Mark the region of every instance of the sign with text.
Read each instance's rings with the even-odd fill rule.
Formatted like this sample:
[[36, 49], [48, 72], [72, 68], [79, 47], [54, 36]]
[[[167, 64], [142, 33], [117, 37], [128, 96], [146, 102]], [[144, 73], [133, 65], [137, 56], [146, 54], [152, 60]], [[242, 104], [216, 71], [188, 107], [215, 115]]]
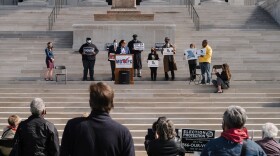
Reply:
[[116, 68], [133, 68], [133, 55], [115, 55], [115, 58]]
[[166, 44], [164, 43], [155, 43], [155, 47], [156, 51], [161, 51], [163, 46]]
[[159, 67], [159, 61], [157, 60], [148, 60], [148, 67]]
[[174, 55], [173, 50], [173, 48], [163, 48], [163, 55]]
[[196, 50], [197, 49], [189, 49], [185, 50], [185, 51], [184, 55], [186, 60], [196, 60], [197, 59]]
[[206, 48], [202, 49], [200, 49], [196, 50], [196, 55], [201, 56], [201, 55], [204, 56], [206, 55]]
[[133, 48], [134, 46], [134, 50], [136, 50], [143, 51], [145, 48], [144, 43], [134, 43]]
[[182, 144], [185, 149], [188, 152], [186, 153], [191, 153], [197, 151], [202, 151], [205, 146], [210, 140], [215, 138], [215, 131], [211, 130], [207, 130], [191, 129], [182, 129]]
[[115, 61], [115, 53], [109, 53], [109, 58], [107, 58], [111, 61]]
[[92, 47], [85, 47], [84, 46], [83, 51], [86, 55], [93, 55], [94, 54], [94, 50], [96, 50]]

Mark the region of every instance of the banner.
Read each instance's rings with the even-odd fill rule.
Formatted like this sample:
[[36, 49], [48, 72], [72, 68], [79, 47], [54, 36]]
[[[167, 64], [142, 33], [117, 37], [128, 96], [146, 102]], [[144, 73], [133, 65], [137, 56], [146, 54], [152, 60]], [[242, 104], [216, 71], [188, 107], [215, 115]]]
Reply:
[[201, 56], [201, 55], [204, 56], [206, 55], [206, 48], [202, 49], [200, 49], [196, 50], [196, 55]]
[[107, 58], [111, 61], [115, 61], [115, 53], [109, 53], [109, 58]]
[[92, 47], [85, 47], [84, 46], [83, 51], [86, 55], [93, 55], [95, 49]]
[[145, 49], [144, 44], [145, 43], [134, 43], [133, 48], [134, 46], [134, 50], [144, 51], [143, 50]]
[[173, 48], [163, 48], [163, 55], [174, 55], [173, 50]]
[[215, 131], [211, 130], [207, 130], [191, 129], [182, 129], [182, 145], [188, 153], [199, 152], [203, 150], [205, 146], [210, 140], [215, 138]]
[[115, 55], [115, 58], [116, 68], [133, 68], [133, 55]]
[[159, 61], [157, 60], [148, 60], [148, 67], [159, 67]]
[[185, 51], [184, 55], [186, 60], [196, 60], [198, 58], [196, 54], [196, 49], [189, 49], [185, 50]]

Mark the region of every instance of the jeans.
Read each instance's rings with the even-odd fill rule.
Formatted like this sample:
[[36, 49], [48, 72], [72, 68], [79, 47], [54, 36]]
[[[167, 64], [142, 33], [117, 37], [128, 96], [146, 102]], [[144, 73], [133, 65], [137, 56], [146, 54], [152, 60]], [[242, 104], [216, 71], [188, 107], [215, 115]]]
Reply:
[[228, 89], [229, 87], [229, 85], [223, 81], [220, 77], [217, 77], [217, 80], [213, 80], [212, 82], [214, 86], [219, 87], [217, 86], [221, 86], [222, 89]]
[[199, 63], [200, 65], [202, 78], [201, 83], [205, 84], [205, 73], [207, 76], [207, 83], [210, 83], [211, 78], [210, 67], [210, 63], [206, 62]]
[[94, 76], [94, 70], [95, 60], [83, 60], [83, 65], [84, 69], [83, 74], [83, 80], [87, 80], [87, 75], [89, 70], [90, 77], [90, 80], [93, 80], [94, 79], [93, 74]]
[[115, 78], [115, 61], [110, 61], [111, 70], [112, 74], [112, 79], [114, 82]]

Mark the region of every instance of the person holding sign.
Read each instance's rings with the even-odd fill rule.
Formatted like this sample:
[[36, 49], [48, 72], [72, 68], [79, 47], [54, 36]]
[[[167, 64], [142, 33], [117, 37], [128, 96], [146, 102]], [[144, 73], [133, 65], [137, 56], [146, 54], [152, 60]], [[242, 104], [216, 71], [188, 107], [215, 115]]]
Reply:
[[131, 37], [133, 37], [133, 41], [132, 39], [128, 44], [129, 49], [131, 53], [132, 54], [133, 54], [134, 70], [134, 77], [136, 77], [136, 72], [138, 77], [141, 77], [142, 62], [141, 58], [141, 54], [144, 49], [144, 45], [141, 41], [137, 40], [137, 34], [135, 34]]
[[190, 81], [194, 81], [196, 78], [196, 71], [197, 61], [197, 57], [195, 53], [195, 46], [194, 44], [190, 44], [190, 49], [186, 50], [184, 54], [186, 59], [187, 60], [188, 60], [189, 67], [190, 77]]
[[125, 40], [121, 40], [119, 43], [119, 46], [117, 47], [116, 54], [130, 54], [130, 50], [129, 49], [126, 45], [126, 41]]
[[82, 56], [83, 66], [84, 70], [83, 71], [83, 81], [86, 81], [87, 79], [87, 75], [89, 70], [90, 80], [93, 81], [94, 79], [94, 68], [96, 56], [97, 55], [99, 51], [97, 47], [93, 44], [92, 43], [91, 38], [86, 38], [86, 43], [81, 46], [79, 50], [79, 52]]
[[245, 109], [239, 106], [229, 106], [226, 110], [223, 115], [223, 119], [222, 126], [223, 132], [222, 132], [220, 137], [214, 139], [207, 143], [200, 156], [266, 156], [265, 152], [263, 150], [259, 145], [249, 138], [248, 130], [243, 126], [246, 124], [247, 119], [247, 115]]
[[212, 48], [208, 45], [208, 41], [207, 40], [203, 40], [202, 43], [202, 47], [206, 49], [206, 54], [204, 55], [200, 55], [199, 58], [199, 63], [201, 70], [202, 79], [200, 84], [206, 84], [205, 77], [205, 73], [207, 76], [207, 83], [210, 84], [211, 76], [210, 66], [211, 62], [212, 54]]
[[165, 44], [162, 48], [162, 51], [161, 52], [164, 56], [163, 60], [165, 76], [165, 80], [168, 80], [169, 78], [168, 72], [171, 71], [172, 79], [173, 80], [175, 79], [175, 75], [174, 70], [177, 70], [177, 68], [175, 60], [173, 55], [177, 53], [176, 52], [175, 45], [174, 47], [171, 43], [170, 45], [170, 39], [167, 37], [165, 37]]
[[115, 79], [115, 55], [117, 48], [118, 44], [116, 38], [113, 42], [113, 45], [110, 46], [108, 50], [108, 61], [110, 61], [111, 70], [112, 74], [112, 79], [110, 80], [114, 81]]
[[[151, 48], [151, 52], [148, 56], [148, 61], [159, 61], [159, 57], [157, 53], [155, 48]], [[150, 65], [151, 75], [151, 79], [152, 81], [156, 81], [157, 73], [157, 68], [159, 67], [151, 67]]]

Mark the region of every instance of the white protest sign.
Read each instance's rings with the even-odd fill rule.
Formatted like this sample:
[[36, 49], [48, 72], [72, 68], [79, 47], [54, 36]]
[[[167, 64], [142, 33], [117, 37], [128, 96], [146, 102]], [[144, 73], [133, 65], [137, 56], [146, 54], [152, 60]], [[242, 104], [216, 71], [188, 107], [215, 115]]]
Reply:
[[163, 48], [163, 55], [174, 55], [173, 50], [173, 48]]
[[196, 55], [201, 56], [201, 55], [204, 56], [206, 55], [206, 48], [202, 49], [200, 49], [196, 50]]
[[86, 55], [93, 55], [95, 49], [92, 47], [85, 47], [84, 46], [83, 51]]
[[159, 67], [159, 61], [157, 60], [148, 60], [148, 67]]
[[145, 48], [144, 43], [134, 43], [133, 48], [134, 46], [134, 50], [136, 50], [143, 51]]
[[115, 61], [115, 53], [109, 53], [109, 58], [107, 58], [111, 61]]
[[196, 60], [197, 59], [196, 50], [197, 49], [189, 49], [185, 50], [185, 54], [184, 52], [185, 58], [187, 60]]
[[133, 55], [116, 55], [115, 59], [116, 67], [117, 68], [133, 68]]

